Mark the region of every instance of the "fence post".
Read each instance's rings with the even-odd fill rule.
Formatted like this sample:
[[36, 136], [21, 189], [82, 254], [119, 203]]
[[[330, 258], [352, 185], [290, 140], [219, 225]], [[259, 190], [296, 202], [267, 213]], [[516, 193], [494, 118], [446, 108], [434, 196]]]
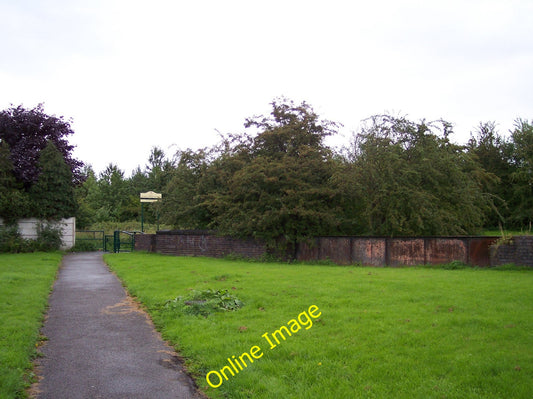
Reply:
[[114, 231], [114, 243], [113, 247], [114, 249], [114, 253], [116, 253], [120, 252], [120, 231]]

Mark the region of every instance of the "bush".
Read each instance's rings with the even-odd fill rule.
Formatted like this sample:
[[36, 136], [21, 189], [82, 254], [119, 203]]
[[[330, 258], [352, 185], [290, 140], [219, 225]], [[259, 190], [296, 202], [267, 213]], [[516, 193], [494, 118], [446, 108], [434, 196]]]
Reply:
[[62, 242], [62, 232], [59, 226], [48, 223], [40, 223], [37, 228], [37, 239], [35, 243], [36, 250], [47, 252], [59, 250], [61, 246]]
[[48, 252], [60, 250], [62, 242], [62, 233], [60, 227], [48, 223], [38, 225], [37, 230], [37, 240], [25, 239], [21, 236], [16, 225], [4, 226], [0, 226], [0, 252], [11, 253], [26, 253], [38, 251]]
[[12, 225], [10, 226], [0, 226], [0, 252], [14, 253], [27, 252], [31, 252], [31, 244], [21, 236], [16, 225]]

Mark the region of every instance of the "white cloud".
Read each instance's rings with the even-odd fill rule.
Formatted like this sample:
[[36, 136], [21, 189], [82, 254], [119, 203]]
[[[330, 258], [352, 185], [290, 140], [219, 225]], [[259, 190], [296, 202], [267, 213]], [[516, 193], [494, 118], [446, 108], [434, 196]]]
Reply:
[[78, 145], [77, 156], [101, 170], [110, 162], [116, 163], [128, 173], [137, 165], [145, 165], [151, 147], [155, 145], [168, 149], [173, 143], [182, 148], [207, 146], [217, 139], [217, 131], [241, 131], [244, 118], [267, 112], [272, 98], [283, 95], [298, 101], [307, 101], [325, 118], [344, 123], [346, 136], [367, 116], [388, 111], [407, 114], [414, 119], [446, 119], [456, 124], [457, 139], [464, 141], [479, 121], [496, 120], [505, 132], [516, 117], [531, 118], [533, 54], [533, 27], [529, 20], [533, 7], [530, 1], [450, 1], [444, 2], [379, 0], [371, 2], [278, 0], [255, 2], [240, 0], [191, 2], [163, 0], [149, 2], [118, 0], [84, 2], [80, 0], [10, 1], [0, 0], [0, 11], [6, 22], [0, 28], [0, 38], [4, 51], [0, 61], [0, 107], [21, 103], [29, 107], [43, 101], [47, 112], [73, 117], [76, 134], [72, 140]]

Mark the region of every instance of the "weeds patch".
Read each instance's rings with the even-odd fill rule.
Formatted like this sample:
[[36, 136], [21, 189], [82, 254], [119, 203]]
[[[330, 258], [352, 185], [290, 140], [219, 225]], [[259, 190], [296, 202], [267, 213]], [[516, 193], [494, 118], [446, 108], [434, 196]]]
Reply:
[[194, 290], [186, 296], [179, 296], [166, 302], [164, 306], [165, 309], [173, 311], [178, 311], [188, 315], [194, 315], [206, 317], [215, 312], [234, 311], [244, 306], [244, 303], [234, 295], [230, 294], [228, 290], [217, 290], [208, 289], [200, 291]]

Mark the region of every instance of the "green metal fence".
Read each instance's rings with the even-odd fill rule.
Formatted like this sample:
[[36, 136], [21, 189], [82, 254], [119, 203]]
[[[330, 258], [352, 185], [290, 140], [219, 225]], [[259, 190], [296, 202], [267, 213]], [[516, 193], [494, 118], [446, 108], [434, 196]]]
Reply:
[[105, 246], [105, 232], [102, 230], [86, 230], [82, 231], [76, 231], [76, 243], [80, 246], [88, 249], [86, 250], [104, 250]]
[[130, 252], [134, 251], [135, 245], [135, 238], [136, 232], [119, 231], [115, 231], [112, 235], [106, 235], [105, 238], [104, 251], [117, 253], [122, 252]]
[[135, 236], [139, 232], [116, 231], [111, 235], [106, 235], [104, 231], [90, 230], [92, 231], [76, 231], [76, 243], [79, 244], [88, 250], [100, 250], [106, 252], [130, 252], [134, 250], [135, 244]]

